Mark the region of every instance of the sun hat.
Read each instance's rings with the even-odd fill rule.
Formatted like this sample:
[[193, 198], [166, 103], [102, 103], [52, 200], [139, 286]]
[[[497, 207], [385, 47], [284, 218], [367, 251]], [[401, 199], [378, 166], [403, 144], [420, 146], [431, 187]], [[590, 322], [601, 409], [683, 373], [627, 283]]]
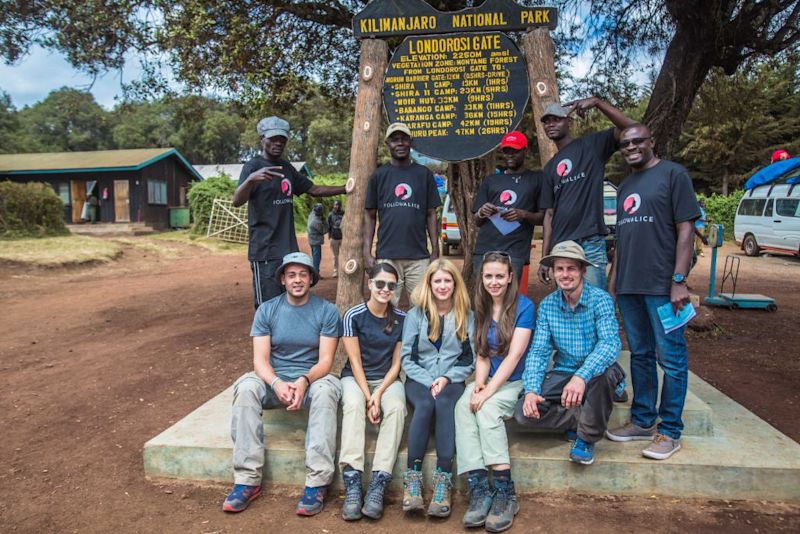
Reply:
[[585, 266], [589, 266], [596, 267], [596, 265], [587, 260], [584, 250], [577, 242], [569, 240], [561, 242], [555, 245], [549, 254], [541, 259], [540, 264], [548, 267], [552, 267], [554, 260], [560, 258], [577, 260]]
[[294, 252], [284, 256], [281, 264], [276, 271], [275, 278], [279, 281], [286, 267], [291, 264], [298, 264], [307, 267], [311, 273], [312, 277], [311, 287], [315, 286], [319, 280], [319, 276], [315, 269], [311, 258], [307, 254], [300, 252]]

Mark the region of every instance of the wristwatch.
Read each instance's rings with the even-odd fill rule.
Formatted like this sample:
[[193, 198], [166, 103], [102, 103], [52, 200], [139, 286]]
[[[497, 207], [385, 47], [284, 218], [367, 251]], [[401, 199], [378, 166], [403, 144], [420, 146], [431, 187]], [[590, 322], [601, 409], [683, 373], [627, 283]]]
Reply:
[[677, 284], [681, 284], [686, 282], [686, 276], [680, 273], [674, 273], [672, 277], [672, 282]]

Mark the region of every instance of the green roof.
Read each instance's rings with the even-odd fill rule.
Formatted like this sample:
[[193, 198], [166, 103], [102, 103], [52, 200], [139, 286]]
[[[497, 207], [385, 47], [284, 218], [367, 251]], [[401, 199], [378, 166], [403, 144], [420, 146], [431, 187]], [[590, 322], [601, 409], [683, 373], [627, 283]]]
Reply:
[[174, 148], [151, 148], [141, 149], [71, 152], [46, 153], [0, 154], [0, 174], [40, 174], [74, 172], [134, 171], [139, 170], [171, 155], [175, 155], [180, 162], [195, 179], [201, 180], [202, 178], [187, 160]]

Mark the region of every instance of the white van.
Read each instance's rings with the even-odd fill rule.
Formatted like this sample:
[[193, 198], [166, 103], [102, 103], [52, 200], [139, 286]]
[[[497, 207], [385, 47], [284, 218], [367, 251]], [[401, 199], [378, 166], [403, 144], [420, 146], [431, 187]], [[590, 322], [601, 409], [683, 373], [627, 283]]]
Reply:
[[441, 249], [444, 256], [451, 256], [451, 247], [459, 247], [461, 243], [460, 229], [457, 222], [456, 215], [451, 202], [449, 194], [444, 199], [441, 221]]
[[734, 225], [734, 236], [737, 245], [741, 246], [747, 256], [756, 256], [762, 251], [770, 251], [800, 255], [800, 184], [766, 184], [749, 190], [742, 198], [737, 209]]

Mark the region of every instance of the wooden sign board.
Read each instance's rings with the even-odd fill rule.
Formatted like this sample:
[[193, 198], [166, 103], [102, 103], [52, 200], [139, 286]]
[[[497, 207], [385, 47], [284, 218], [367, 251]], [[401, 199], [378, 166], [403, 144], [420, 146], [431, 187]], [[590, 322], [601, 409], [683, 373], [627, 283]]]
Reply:
[[498, 32], [416, 36], [406, 38], [393, 55], [387, 69], [383, 87], [383, 99], [389, 122], [403, 122], [411, 129], [415, 150], [425, 155], [444, 161], [461, 161], [482, 156], [495, 148], [506, 133], [517, 128], [522, 118], [529, 94], [528, 76], [525, 62], [519, 50], [509, 37]]
[[557, 8], [545, 7], [522, 7], [512, 0], [487, 0], [479, 7], [468, 8], [455, 12], [442, 12], [435, 9], [423, 0], [375, 0], [353, 18], [353, 28], [356, 39], [387, 36], [439, 34], [455, 32], [488, 31], [520, 31], [539, 27], [556, 28], [558, 13]]

